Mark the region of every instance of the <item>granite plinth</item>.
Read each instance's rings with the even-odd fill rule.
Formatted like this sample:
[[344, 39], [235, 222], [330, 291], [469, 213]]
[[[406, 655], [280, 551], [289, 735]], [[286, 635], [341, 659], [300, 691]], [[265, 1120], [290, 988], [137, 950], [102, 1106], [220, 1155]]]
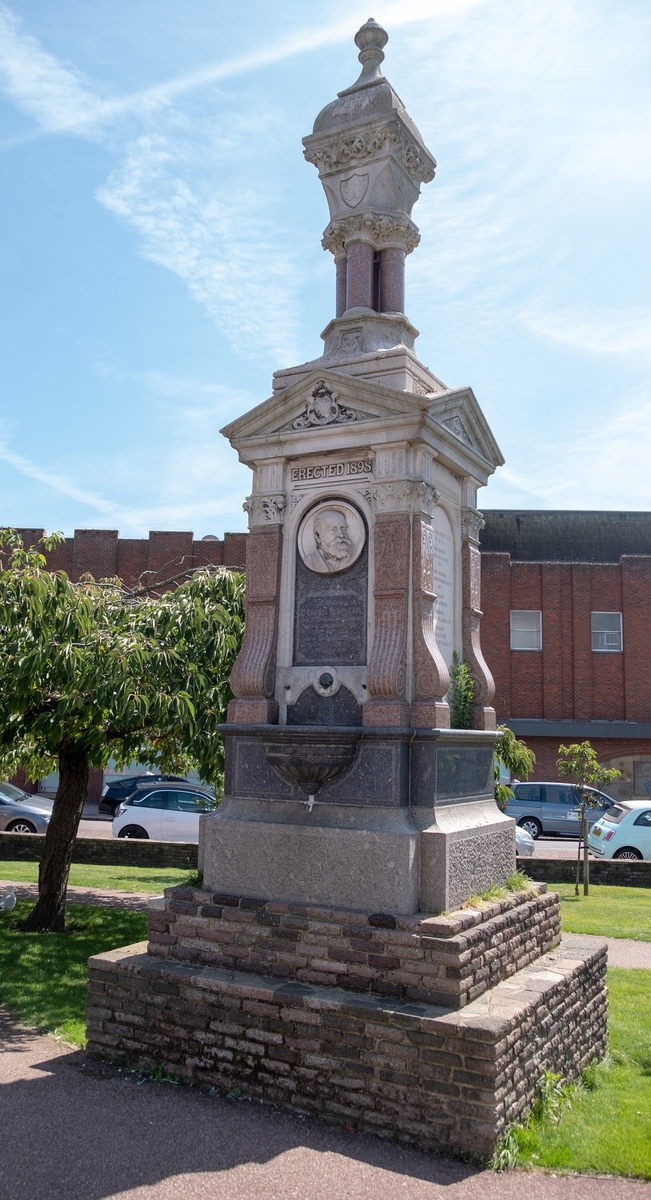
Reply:
[[[494, 735], [472, 731], [358, 727], [347, 732], [356, 739], [357, 750], [353, 765], [338, 779], [325, 781], [312, 801], [306, 802], [305, 790], [271, 769], [265, 739], [278, 737], [281, 726], [222, 726], [226, 744], [225, 798], [218, 810], [201, 818], [200, 859], [207, 886], [218, 892], [264, 894], [268, 899], [403, 913], [441, 911], [457, 907], [468, 895], [484, 891], [491, 883], [503, 883], [515, 870], [514, 822], [498, 811], [493, 798], [492, 762]], [[310, 741], [310, 726], [286, 727], [289, 740], [298, 732]], [[314, 742], [323, 747], [328, 728], [314, 726]], [[332, 727], [333, 741], [343, 731]]]

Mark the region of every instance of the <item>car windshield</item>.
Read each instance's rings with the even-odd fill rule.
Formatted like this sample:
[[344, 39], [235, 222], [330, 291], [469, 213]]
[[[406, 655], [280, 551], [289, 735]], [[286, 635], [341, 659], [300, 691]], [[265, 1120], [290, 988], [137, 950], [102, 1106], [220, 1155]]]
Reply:
[[608, 822], [618, 824], [630, 811], [630, 809], [621, 805], [616, 804], [605, 813], [602, 819]]
[[0, 793], [9, 799], [19, 802], [31, 798], [28, 793], [26, 793], [20, 789], [8, 783], [2, 783], [0, 786]]

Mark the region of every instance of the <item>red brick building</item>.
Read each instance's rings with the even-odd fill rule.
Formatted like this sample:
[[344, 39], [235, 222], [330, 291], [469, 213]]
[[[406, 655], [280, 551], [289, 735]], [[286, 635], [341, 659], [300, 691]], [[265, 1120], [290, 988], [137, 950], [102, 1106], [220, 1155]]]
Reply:
[[[622, 794], [651, 795], [651, 513], [523, 511], [484, 511], [486, 525], [481, 536], [482, 564], [482, 648], [496, 682], [495, 705], [499, 722], [508, 724], [537, 753], [535, 779], [555, 779], [559, 743], [590, 739], [602, 763], [620, 768], [624, 781], [613, 789]], [[205, 564], [245, 567], [247, 534], [226, 532], [223, 539], [194, 540], [192, 532], [150, 532], [148, 539], [124, 539], [112, 530], [78, 530], [47, 557], [50, 569], [64, 569], [74, 581], [87, 571], [97, 578], [117, 575], [130, 587], [140, 582], [158, 589], [181, 573]], [[94, 772], [89, 795], [100, 795], [102, 772]], [[36, 543], [43, 530], [21, 530], [25, 542]]]
[[614, 788], [619, 794], [649, 795], [651, 785], [651, 513], [486, 511], [482, 538], [482, 649], [495, 678], [498, 721], [508, 724], [537, 754], [535, 778], [557, 779], [556, 762], [559, 744], [589, 739], [603, 764], [622, 769], [623, 782]]

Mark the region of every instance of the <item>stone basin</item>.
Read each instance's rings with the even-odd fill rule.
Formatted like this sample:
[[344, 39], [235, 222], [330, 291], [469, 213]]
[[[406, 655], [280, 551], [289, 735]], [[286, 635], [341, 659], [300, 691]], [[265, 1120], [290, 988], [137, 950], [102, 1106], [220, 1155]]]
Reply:
[[299, 787], [309, 797], [314, 797], [323, 785], [343, 777], [353, 765], [363, 730], [357, 727], [289, 726], [266, 726], [261, 734], [268, 763], [283, 780]]

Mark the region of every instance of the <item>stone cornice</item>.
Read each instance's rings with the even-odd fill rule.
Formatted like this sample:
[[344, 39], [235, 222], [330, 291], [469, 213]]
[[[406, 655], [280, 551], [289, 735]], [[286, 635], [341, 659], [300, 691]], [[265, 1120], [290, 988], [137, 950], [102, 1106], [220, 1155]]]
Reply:
[[369, 242], [378, 250], [389, 246], [398, 247], [408, 254], [419, 244], [420, 234], [417, 227], [405, 213], [382, 213], [371, 211], [365, 211], [347, 216], [335, 218], [328, 226], [324, 232], [322, 243], [323, 248], [332, 252], [335, 257], [343, 255], [349, 242], [355, 240], [364, 240]]

